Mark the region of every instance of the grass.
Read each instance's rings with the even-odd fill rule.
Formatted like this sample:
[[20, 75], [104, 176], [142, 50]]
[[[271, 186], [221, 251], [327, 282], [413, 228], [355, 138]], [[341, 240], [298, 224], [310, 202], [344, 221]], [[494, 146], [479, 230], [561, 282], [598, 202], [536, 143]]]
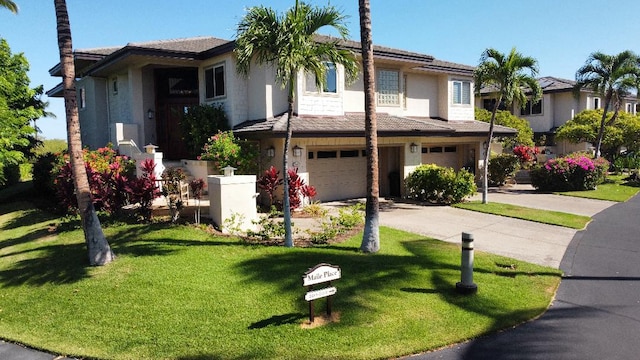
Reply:
[[619, 202], [624, 202], [626, 201], [635, 195], [640, 191], [640, 187], [627, 182], [623, 179], [629, 176], [627, 175], [609, 175], [606, 182], [597, 186], [597, 190], [581, 191], [557, 192], [556, 194], [579, 197], [586, 198]]
[[[57, 219], [24, 203], [0, 204], [0, 337], [57, 353], [81, 357], [119, 359], [317, 359], [321, 358], [354, 359], [389, 358], [433, 349], [508, 327], [535, 317], [546, 310], [560, 281], [560, 271], [480, 252], [475, 253], [475, 281], [479, 288], [477, 295], [463, 297], [455, 292], [455, 283], [460, 280], [460, 251], [458, 246], [396, 230], [381, 228], [381, 252], [371, 255], [358, 252], [361, 234], [337, 245], [312, 248], [270, 247], [246, 244], [234, 238], [216, 237], [190, 226], [173, 226], [162, 224], [109, 226], [105, 231], [118, 258], [113, 264], [98, 268], [88, 267], [82, 233], [78, 229], [50, 233], [51, 226]], [[340, 315], [340, 321], [312, 329], [302, 328], [308, 314], [301, 278], [304, 271], [321, 261], [341, 266], [343, 278], [333, 283], [338, 289], [333, 305], [334, 312]], [[315, 308], [323, 309], [323, 300]]]
[[587, 216], [578, 215], [561, 212], [524, 207], [516, 205], [492, 202], [483, 205], [481, 201], [473, 201], [451, 205], [457, 208], [480, 212], [532, 221], [547, 224], [561, 226], [576, 229], [583, 229], [587, 225], [591, 218]]

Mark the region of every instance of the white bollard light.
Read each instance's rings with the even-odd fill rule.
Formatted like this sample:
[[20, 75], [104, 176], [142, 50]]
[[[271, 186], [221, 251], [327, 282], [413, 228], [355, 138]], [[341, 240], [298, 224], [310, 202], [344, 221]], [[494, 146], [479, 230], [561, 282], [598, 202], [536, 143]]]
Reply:
[[477, 285], [473, 281], [474, 244], [473, 243], [474, 239], [473, 234], [462, 232], [462, 243], [461, 266], [461, 281], [456, 284], [456, 290], [462, 294], [473, 294], [477, 292]]

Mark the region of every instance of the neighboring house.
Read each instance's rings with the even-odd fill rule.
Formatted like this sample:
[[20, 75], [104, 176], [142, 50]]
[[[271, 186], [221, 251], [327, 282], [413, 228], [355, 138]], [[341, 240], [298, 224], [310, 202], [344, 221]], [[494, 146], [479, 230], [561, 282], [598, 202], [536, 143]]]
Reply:
[[[555, 130], [573, 118], [577, 114], [583, 110], [598, 109], [603, 107], [602, 99], [599, 95], [588, 89], [581, 90], [579, 98], [575, 96], [573, 91], [576, 81], [552, 77], [542, 77], [537, 80], [543, 92], [542, 99], [536, 103], [527, 102], [524, 107], [517, 103], [509, 109], [514, 115], [526, 119], [537, 137], [544, 135], [548, 138], [546, 145], [555, 145], [559, 153], [590, 150], [591, 144], [584, 143], [578, 144], [571, 144], [567, 142], [556, 143], [554, 138]], [[495, 102], [492, 88], [481, 89], [481, 96], [476, 98], [476, 106], [492, 111], [492, 106]], [[624, 98], [620, 110], [635, 114], [640, 110], [637, 98], [629, 96]]]
[[[156, 143], [166, 159], [182, 159], [185, 154], [179, 123], [185, 108], [197, 104], [217, 104], [222, 105], [237, 136], [259, 141], [262, 153], [271, 155], [269, 163], [281, 168], [286, 124], [287, 95], [275, 80], [273, 68], [253, 66], [247, 80], [237, 75], [233, 41], [206, 37], [129, 44], [124, 47], [75, 50], [79, 110], [84, 144], [93, 148], [130, 139], [139, 144]], [[436, 60], [432, 56], [383, 47], [374, 46], [376, 74], [381, 196], [397, 196], [403, 193], [402, 179], [421, 163], [432, 163], [457, 168], [467, 167], [474, 171], [480, 168], [481, 148], [488, 134], [488, 124], [474, 120], [473, 67]], [[345, 84], [343, 67], [328, 63], [326, 88], [316, 88], [314, 79], [301, 72], [298, 76], [296, 101], [294, 109], [291, 162], [305, 180], [318, 190], [317, 199], [322, 201], [366, 196], [366, 160], [364, 130], [364, 92], [361, 78], [352, 84]], [[340, 45], [360, 55], [360, 43], [341, 40]], [[515, 130], [499, 126], [495, 128], [498, 135], [513, 135]], [[61, 85], [47, 92], [48, 96], [62, 96]], [[60, 76], [60, 64], [50, 70], [51, 76]], [[322, 35], [317, 41], [336, 40]]]

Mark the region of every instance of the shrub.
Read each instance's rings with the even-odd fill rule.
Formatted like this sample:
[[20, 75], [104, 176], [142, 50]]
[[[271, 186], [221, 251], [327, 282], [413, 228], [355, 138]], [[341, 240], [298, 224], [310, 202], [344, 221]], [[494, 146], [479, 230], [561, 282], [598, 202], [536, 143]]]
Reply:
[[603, 158], [593, 160], [585, 154], [579, 153], [567, 156], [549, 160], [543, 165], [531, 171], [531, 181], [533, 186], [540, 191], [572, 191], [591, 190], [595, 189], [598, 184], [604, 182], [609, 165], [608, 161]]
[[501, 154], [490, 159], [488, 167], [489, 173], [488, 181], [490, 186], [501, 186], [505, 184], [508, 178], [512, 177], [519, 168], [520, 161], [516, 155], [506, 154]]
[[138, 203], [139, 205], [138, 211], [142, 218], [147, 221], [150, 221], [152, 217], [152, 210], [151, 208], [153, 200], [161, 195], [161, 192], [156, 182], [155, 170], [156, 164], [152, 159], [146, 159], [141, 163], [141, 168], [143, 173], [141, 177], [137, 178], [134, 177], [125, 187], [126, 191], [130, 194], [130, 199], [132, 203]]
[[228, 120], [222, 106], [209, 105], [205, 105], [190, 106], [180, 122], [182, 133], [186, 135], [183, 139], [187, 148], [188, 154], [193, 158], [197, 157], [211, 135], [221, 131], [229, 130]]
[[219, 171], [228, 166], [236, 168], [238, 174], [256, 174], [259, 167], [259, 149], [257, 144], [246, 140], [242, 140], [235, 138], [232, 131], [226, 131], [224, 132], [218, 131], [218, 133], [210, 137], [202, 149], [202, 152], [198, 159], [203, 160], [213, 161], [215, 168]]
[[20, 182], [20, 168], [19, 164], [0, 164], [0, 188], [5, 188], [16, 184]]
[[536, 155], [540, 153], [539, 148], [535, 147], [525, 146], [527, 145], [519, 145], [513, 148], [513, 154], [517, 157], [520, 162], [520, 164], [523, 168], [527, 168], [536, 161]]
[[53, 171], [60, 157], [59, 155], [49, 152], [41, 155], [37, 156], [33, 169], [33, 183], [34, 189], [40, 196], [51, 197], [55, 194], [54, 179], [54, 175]]
[[257, 180], [257, 184], [258, 188], [264, 191], [268, 195], [269, 199], [269, 207], [272, 207], [276, 189], [283, 184], [283, 179], [279, 178], [280, 173], [275, 167], [271, 166], [268, 170], [265, 171], [261, 177]]
[[331, 216], [323, 218], [320, 223], [321, 231], [307, 231], [310, 237], [310, 241], [314, 244], [326, 244], [337, 237], [337, 235], [344, 234], [355, 227], [364, 223], [364, 218], [363, 209], [360, 204], [356, 204], [345, 209], [340, 209], [338, 216]]
[[181, 197], [181, 190], [182, 182], [186, 179], [186, 175], [181, 168], [169, 167], [164, 170], [162, 174], [163, 181], [162, 194], [165, 198], [171, 215], [171, 222], [174, 223], [179, 219], [183, 204]]
[[441, 167], [431, 164], [419, 165], [407, 178], [406, 180], [407, 198], [416, 200], [442, 204], [449, 204], [461, 202], [466, 197], [471, 195], [476, 191], [476, 187], [473, 174], [463, 169], [456, 173], [452, 168], [447, 168]]

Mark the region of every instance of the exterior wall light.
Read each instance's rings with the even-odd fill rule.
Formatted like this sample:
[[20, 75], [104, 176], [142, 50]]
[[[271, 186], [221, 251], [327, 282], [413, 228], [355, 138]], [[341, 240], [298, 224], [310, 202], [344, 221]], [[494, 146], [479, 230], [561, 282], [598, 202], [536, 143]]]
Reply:
[[148, 119], [154, 119], [155, 115], [155, 113], [152, 109], [148, 109], [147, 114]]
[[410, 146], [410, 152], [412, 153], [416, 153], [418, 150], [418, 145], [414, 143], [411, 143]]
[[297, 145], [295, 145], [293, 149], [293, 153], [294, 157], [301, 157], [302, 155], [302, 148]]
[[267, 157], [272, 158], [275, 156], [275, 148], [272, 146], [270, 146], [270, 147], [266, 149], [266, 155]]

